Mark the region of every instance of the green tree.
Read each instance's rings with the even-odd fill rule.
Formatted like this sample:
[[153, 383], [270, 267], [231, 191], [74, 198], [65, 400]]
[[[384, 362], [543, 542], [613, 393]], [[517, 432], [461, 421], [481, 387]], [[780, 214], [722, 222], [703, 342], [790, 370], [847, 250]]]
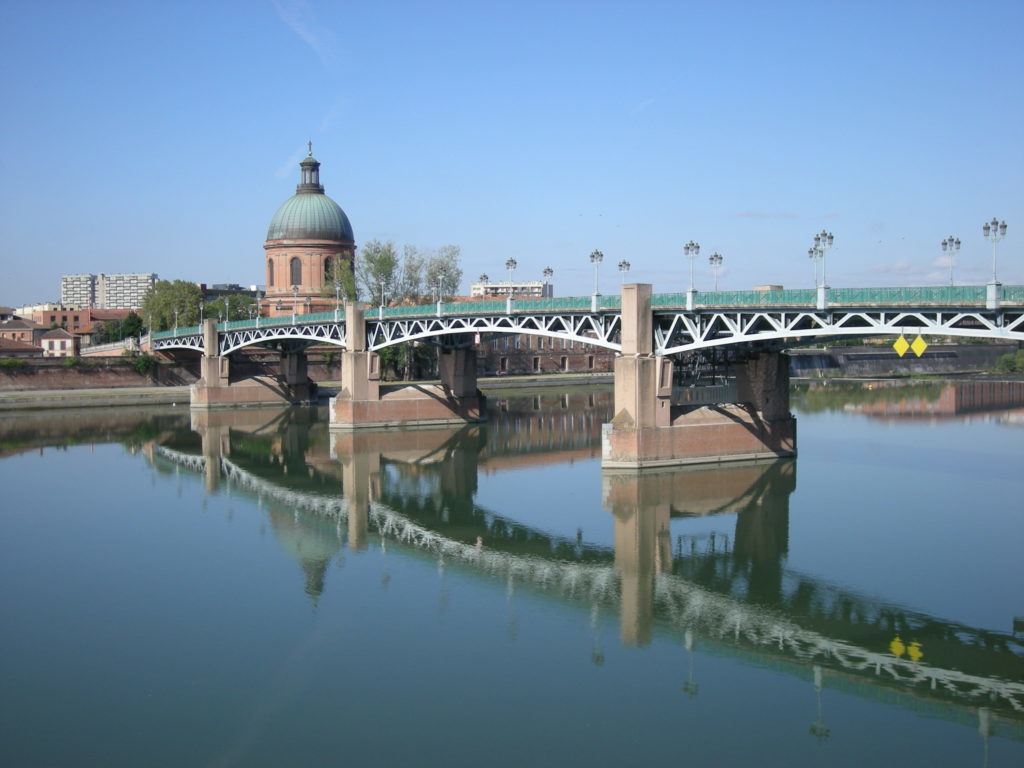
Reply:
[[460, 264], [460, 247], [456, 245], [448, 245], [440, 248], [426, 258], [423, 271], [423, 278], [427, 292], [435, 294], [442, 300], [458, 294], [463, 274]]
[[372, 304], [382, 301], [387, 302], [398, 298], [399, 260], [393, 243], [389, 241], [385, 243], [375, 239], [364, 244], [359, 251], [355, 273], [360, 296]]
[[256, 303], [254, 297], [244, 294], [228, 294], [204, 303], [203, 317], [230, 321], [248, 319], [252, 316], [252, 310]]
[[321, 295], [328, 299], [338, 297], [344, 300], [355, 300], [358, 293], [356, 283], [356, 278], [351, 262], [340, 254], [336, 254], [329, 262], [325, 271], [324, 284]]
[[141, 309], [141, 315], [151, 319], [152, 329], [156, 331], [166, 330], [174, 327], [176, 310], [178, 326], [191, 326], [199, 323], [199, 310], [202, 294], [198, 286], [194, 283], [182, 280], [169, 281], [160, 280], [153, 285], [145, 297]]

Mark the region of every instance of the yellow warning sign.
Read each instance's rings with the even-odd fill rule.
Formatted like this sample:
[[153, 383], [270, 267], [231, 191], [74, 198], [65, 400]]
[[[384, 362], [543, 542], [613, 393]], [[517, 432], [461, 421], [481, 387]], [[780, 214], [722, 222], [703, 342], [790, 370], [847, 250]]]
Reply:
[[894, 342], [893, 347], [901, 359], [910, 348], [910, 345], [902, 334], [901, 334], [899, 338]]
[[929, 346], [919, 334], [910, 346], [910, 347], [917, 357], [920, 357]]

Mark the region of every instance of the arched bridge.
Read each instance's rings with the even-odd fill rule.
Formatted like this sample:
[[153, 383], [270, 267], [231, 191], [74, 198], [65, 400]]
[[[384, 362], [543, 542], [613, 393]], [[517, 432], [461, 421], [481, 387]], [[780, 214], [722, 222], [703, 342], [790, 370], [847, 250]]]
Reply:
[[[603, 466], [627, 468], [710, 461], [796, 455], [796, 427], [789, 409], [788, 362], [778, 351], [819, 337], [924, 334], [1024, 341], [1024, 286], [784, 290], [715, 293], [653, 294], [649, 284], [623, 285], [621, 296], [442, 303], [426, 306], [367, 309], [355, 303], [329, 313], [218, 324], [208, 319], [203, 327], [153, 334], [153, 348], [164, 350], [186, 348], [202, 352], [202, 379], [192, 389], [192, 407], [222, 407], [284, 399], [290, 402], [306, 402], [313, 396], [302, 348], [316, 342], [342, 346], [342, 391], [332, 401], [332, 427], [343, 429], [482, 421], [486, 412], [478, 387], [474, 346], [477, 336], [523, 334], [583, 342], [615, 351], [615, 404], [602, 448]], [[674, 388], [673, 355], [718, 347], [739, 348], [732, 369], [736, 386], [712, 393], [711, 410]], [[439, 386], [404, 387], [400, 392], [382, 382], [377, 351], [399, 342], [429, 340], [438, 345]], [[245, 346], [275, 344], [282, 351], [282, 376], [279, 382], [231, 382], [228, 354]]]
[[[1024, 341], [1024, 286], [1003, 286], [994, 298], [989, 286], [817, 289], [668, 293], [651, 295], [655, 355], [661, 356], [714, 347], [757, 342], [785, 346], [800, 338], [916, 333]], [[526, 334], [570, 340], [621, 351], [621, 297], [614, 295], [549, 299], [517, 299], [505, 301], [440, 302], [427, 305], [391, 307], [368, 310], [365, 316], [366, 351], [374, 352], [402, 342], [480, 335]], [[218, 323], [216, 355], [225, 355], [248, 346], [278, 343], [297, 345], [328, 344], [349, 348], [346, 313], [338, 311]], [[152, 348], [158, 350], [189, 349], [209, 354], [201, 327], [194, 326], [153, 333]]]

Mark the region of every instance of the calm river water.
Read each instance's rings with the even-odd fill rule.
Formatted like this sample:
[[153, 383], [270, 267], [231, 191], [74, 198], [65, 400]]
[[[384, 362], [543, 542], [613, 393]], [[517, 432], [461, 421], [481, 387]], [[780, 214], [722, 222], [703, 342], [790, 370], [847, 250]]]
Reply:
[[901, 388], [829, 387], [794, 392], [801, 452], [798, 460], [635, 474], [601, 474], [600, 425], [610, 419], [610, 393], [597, 390], [492, 399], [486, 427], [332, 436], [323, 409], [194, 414], [180, 408], [5, 414], [0, 422], [0, 575], [0, 763], [4, 766], [615, 766], [683, 764], [705, 766], [1022, 766], [1024, 756], [1024, 385], [927, 384]]

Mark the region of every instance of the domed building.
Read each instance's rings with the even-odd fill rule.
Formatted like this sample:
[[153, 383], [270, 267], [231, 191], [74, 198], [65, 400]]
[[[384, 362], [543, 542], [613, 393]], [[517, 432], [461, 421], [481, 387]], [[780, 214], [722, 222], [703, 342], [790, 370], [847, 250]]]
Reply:
[[335, 307], [335, 282], [341, 280], [345, 272], [352, 273], [355, 246], [352, 228], [348, 218], [340, 206], [327, 195], [319, 179], [320, 164], [312, 155], [310, 142], [308, 155], [300, 163], [300, 181], [293, 196], [283, 203], [271, 219], [264, 248], [266, 252], [266, 295], [263, 305], [263, 314], [270, 317], [288, 315], [294, 311], [299, 314], [329, 310]]

